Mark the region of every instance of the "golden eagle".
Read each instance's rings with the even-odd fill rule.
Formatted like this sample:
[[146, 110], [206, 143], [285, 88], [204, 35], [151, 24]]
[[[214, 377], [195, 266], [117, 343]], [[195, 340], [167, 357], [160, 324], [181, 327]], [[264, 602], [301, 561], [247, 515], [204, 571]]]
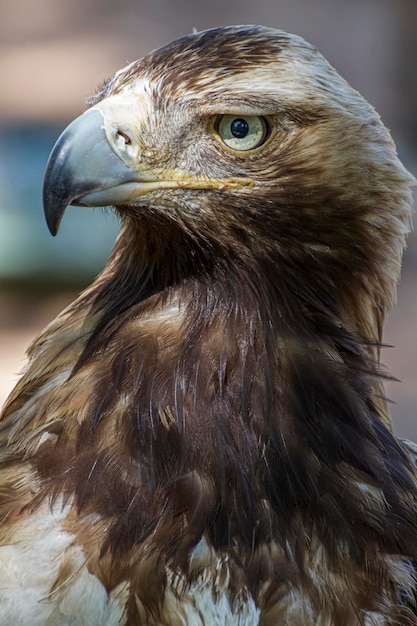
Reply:
[[67, 205], [114, 206], [122, 228], [105, 270], [85, 292], [47, 327], [29, 348], [29, 367], [8, 400], [1, 420], [0, 538], [0, 623], [5, 625], [172, 626], [332, 626], [415, 624], [413, 560], [417, 558], [416, 486], [413, 447], [393, 436], [382, 385], [379, 351], [384, 316], [393, 303], [410, 216], [412, 178], [398, 160], [392, 140], [372, 107], [338, 75], [316, 49], [297, 36], [258, 26], [238, 26], [193, 33], [127, 66], [106, 81], [86, 112], [70, 124], [55, 144], [47, 168], [44, 187], [45, 214], [54, 235]]

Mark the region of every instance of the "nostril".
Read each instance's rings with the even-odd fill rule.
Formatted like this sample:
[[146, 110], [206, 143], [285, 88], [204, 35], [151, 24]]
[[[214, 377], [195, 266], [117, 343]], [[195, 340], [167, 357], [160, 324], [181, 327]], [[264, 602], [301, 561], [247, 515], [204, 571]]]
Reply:
[[128, 135], [123, 131], [119, 129], [118, 128], [116, 135], [122, 137], [125, 143], [125, 145], [131, 145], [132, 141]]

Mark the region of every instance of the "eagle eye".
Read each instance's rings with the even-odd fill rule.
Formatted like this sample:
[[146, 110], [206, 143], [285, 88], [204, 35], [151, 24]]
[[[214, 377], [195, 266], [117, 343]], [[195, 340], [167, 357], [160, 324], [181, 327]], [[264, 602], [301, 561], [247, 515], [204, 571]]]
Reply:
[[244, 116], [238, 115], [227, 114], [218, 116], [215, 126], [215, 130], [221, 139], [226, 145], [234, 150], [241, 151], [248, 151], [259, 147], [267, 140], [269, 133], [269, 129], [266, 119], [260, 116]]

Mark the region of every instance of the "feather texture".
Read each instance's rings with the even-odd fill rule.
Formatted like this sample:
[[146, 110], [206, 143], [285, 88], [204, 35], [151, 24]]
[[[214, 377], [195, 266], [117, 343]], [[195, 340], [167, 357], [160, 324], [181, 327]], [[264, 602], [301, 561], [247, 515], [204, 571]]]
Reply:
[[[91, 100], [92, 111], [101, 111], [106, 126], [109, 105], [134, 97], [141, 112], [136, 126], [127, 126], [130, 107], [113, 124], [124, 141], [111, 148], [134, 170], [164, 181], [173, 170], [183, 183], [114, 204], [121, 220], [121, 232], [105, 269], [92, 285], [42, 332], [29, 349], [29, 367], [6, 403], [1, 421], [0, 538], [0, 605], [7, 624], [250, 625], [360, 626], [417, 623], [412, 607], [417, 539], [414, 447], [395, 438], [383, 392], [379, 350], [384, 316], [393, 303], [410, 216], [412, 178], [398, 160], [392, 140], [372, 107], [342, 79], [314, 48], [296, 36], [260, 27], [232, 27], [191, 34], [116, 73]], [[265, 116], [272, 128], [264, 146], [242, 154], [221, 145], [213, 119], [224, 114]], [[124, 155], [134, 148], [137, 134], [141, 149], [135, 157]], [[252, 180], [237, 190], [229, 181]]]

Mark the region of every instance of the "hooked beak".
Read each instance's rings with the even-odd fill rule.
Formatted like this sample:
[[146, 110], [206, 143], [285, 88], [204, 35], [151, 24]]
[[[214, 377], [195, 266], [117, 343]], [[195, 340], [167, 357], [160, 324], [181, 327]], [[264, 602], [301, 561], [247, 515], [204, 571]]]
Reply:
[[67, 206], [71, 204], [83, 206], [100, 206], [137, 204], [141, 197], [155, 190], [180, 188], [197, 189], [236, 189], [253, 185], [253, 180], [245, 178], [212, 179], [176, 170], [144, 167], [141, 158], [142, 148], [139, 130], [143, 124], [143, 97], [139, 94], [121, 94], [108, 97], [77, 118], [66, 128], [58, 139], [49, 157], [44, 178], [43, 199], [45, 218], [51, 234], [55, 236]]

